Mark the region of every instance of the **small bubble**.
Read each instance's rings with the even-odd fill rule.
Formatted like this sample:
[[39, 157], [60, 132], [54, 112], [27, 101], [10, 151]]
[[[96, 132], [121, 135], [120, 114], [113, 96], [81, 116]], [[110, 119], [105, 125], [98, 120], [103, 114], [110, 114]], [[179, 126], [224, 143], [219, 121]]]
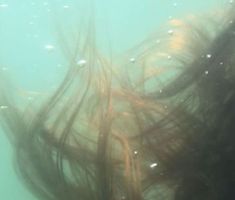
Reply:
[[211, 58], [213, 56], [211, 54], [207, 54], [206, 56], [207, 58]]
[[209, 73], [208, 69], [207, 71], [206, 69], [205, 74], [208, 75]]
[[168, 16], [168, 18], [170, 21], [173, 17], [172, 16]]
[[218, 64], [222, 65], [225, 63], [221, 62]]
[[126, 198], [127, 197], [123, 196], [122, 195], [121, 200], [126, 200]]
[[40, 17], [37, 15], [33, 15], [34, 20], [35, 19]]
[[168, 34], [171, 35], [173, 35], [174, 32], [171, 28], [169, 31], [168, 29]]
[[233, 22], [233, 20], [231, 20], [230, 19], [229, 24], [232, 24]]
[[132, 63], [135, 63], [136, 59], [135, 58], [131, 58], [128, 60]]
[[229, 2], [230, 4], [234, 3], [234, 0], [230, 0]]
[[82, 59], [78, 61], [77, 60], [77, 65], [81, 67], [85, 66], [87, 63], [87, 61], [83, 59]]
[[1, 5], [0, 3], [0, 8], [7, 8], [8, 6], [8, 4], [2, 3]]
[[64, 5], [63, 8], [65, 9], [67, 9], [71, 6], [67, 5]]
[[1, 105], [0, 108], [1, 110], [6, 109], [9, 107], [5, 105]]
[[159, 92], [162, 93], [162, 89], [160, 89]]
[[169, 107], [166, 105], [163, 107], [166, 109]]
[[152, 169], [158, 166], [158, 164], [157, 163], [153, 163], [150, 165], [150, 169], [151, 167]]
[[137, 155], [138, 153], [139, 152], [135, 150], [134, 153], [134, 155]]
[[30, 25], [34, 25], [35, 23], [32, 21], [29, 22]]
[[49, 44], [45, 45], [44, 47], [46, 50], [52, 52], [50, 51], [54, 51], [55, 47], [53, 45]]
[[37, 34], [33, 34], [34, 39], [35, 38], [38, 38], [40, 36]]
[[44, 7], [45, 6], [48, 6], [49, 3], [47, 2], [43, 2]]
[[156, 41], [156, 44], [159, 44], [160, 42], [160, 40], [158, 38]]
[[175, 3], [173, 3], [173, 6], [176, 7], [178, 5], [175, 1]]
[[62, 64], [57, 64], [57, 68], [61, 68], [62, 66]]
[[2, 71], [7, 71], [9, 69], [6, 67], [2, 67], [2, 69], [1, 67]]
[[168, 54], [167, 59], [171, 59], [172, 57], [173, 56], [169, 55]]
[[34, 100], [33, 99], [33, 97], [30, 96], [26, 98], [29, 100], [30, 101]]

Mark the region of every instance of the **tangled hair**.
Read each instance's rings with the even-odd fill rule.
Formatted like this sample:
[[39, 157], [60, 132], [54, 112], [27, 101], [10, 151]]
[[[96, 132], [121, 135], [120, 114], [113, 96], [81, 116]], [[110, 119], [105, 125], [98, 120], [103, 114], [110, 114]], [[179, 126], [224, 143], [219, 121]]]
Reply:
[[[32, 107], [29, 113], [21, 110], [7, 93], [3, 91], [5, 87], [1, 87], [0, 104], [9, 107], [1, 110], [1, 118], [3, 126], [15, 150], [15, 163], [18, 174], [27, 186], [39, 199], [48, 200], [173, 200], [235, 200], [235, 194], [235, 65], [235, 17], [230, 13], [214, 19], [215, 14], [210, 18], [193, 18], [183, 21], [174, 19], [170, 21], [171, 29], [162, 36], [155, 34], [127, 54], [131, 61], [120, 61], [115, 64], [102, 56], [97, 50], [92, 29], [86, 38], [79, 43], [80, 47], [71, 56], [68, 72], [56, 91], [40, 106]], [[86, 60], [77, 62], [81, 58]]]

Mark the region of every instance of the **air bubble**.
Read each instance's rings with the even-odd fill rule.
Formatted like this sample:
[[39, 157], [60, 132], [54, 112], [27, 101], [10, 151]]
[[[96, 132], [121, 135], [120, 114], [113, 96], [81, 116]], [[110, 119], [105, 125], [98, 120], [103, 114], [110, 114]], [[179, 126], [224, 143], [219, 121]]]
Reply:
[[173, 35], [174, 32], [171, 28], [169, 31], [168, 29], [168, 34], [171, 35]]
[[54, 51], [55, 47], [53, 45], [49, 44], [45, 45], [44, 48], [48, 51]]
[[33, 99], [33, 97], [30, 96], [26, 98], [29, 100], [30, 101], [34, 100]]
[[34, 34], [33, 36], [34, 38], [38, 38], [40, 36], [38, 34]]
[[64, 5], [63, 7], [64, 9], [68, 9], [69, 7], [69, 5]]
[[78, 61], [77, 60], [77, 65], [81, 67], [84, 67], [87, 63], [87, 61], [83, 59], [82, 59]]
[[206, 56], [207, 58], [211, 58], [213, 56], [211, 54], [207, 54]]
[[150, 169], [151, 167], [152, 169], [158, 166], [158, 164], [157, 163], [153, 163], [150, 165]]
[[40, 17], [37, 15], [33, 15], [34, 20], [35, 19]]
[[169, 55], [168, 54], [167, 59], [171, 59], [172, 57], [173, 56]]
[[0, 108], [2, 110], [7, 109], [9, 107], [5, 105], [1, 105]]
[[8, 4], [6, 4], [2, 3], [1, 5], [0, 3], [0, 8], [7, 8], [8, 6]]
[[207, 71], [206, 69], [205, 74], [208, 75], [209, 73], [208, 69]]
[[35, 24], [32, 20], [31, 22], [30, 20], [29, 25], [34, 25]]
[[48, 6], [49, 3], [47, 2], [43, 2], [44, 7], [45, 6]]
[[137, 60], [135, 58], [131, 58], [128, 60], [132, 63], [133, 63]]
[[138, 153], [139, 152], [135, 150], [134, 153], [134, 155], [137, 155]]
[[156, 39], [156, 44], [159, 44], [160, 42], [159, 38], [157, 41]]
[[57, 64], [57, 68], [61, 68], [62, 66], [62, 64]]

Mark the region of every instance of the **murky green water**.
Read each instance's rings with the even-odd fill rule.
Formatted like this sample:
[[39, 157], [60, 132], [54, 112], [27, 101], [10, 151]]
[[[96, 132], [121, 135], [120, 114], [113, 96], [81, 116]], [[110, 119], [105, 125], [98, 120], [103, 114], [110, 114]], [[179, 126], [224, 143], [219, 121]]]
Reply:
[[[27, 90], [39, 93], [47, 92], [54, 88], [66, 69], [66, 59], [61, 50], [60, 31], [62, 30], [69, 42], [74, 43], [75, 36], [78, 29], [82, 29], [83, 25], [89, 21], [92, 4], [95, 11], [96, 34], [99, 45], [103, 52], [109, 54], [112, 49], [112, 55], [118, 55], [123, 53], [128, 49], [136, 45], [143, 40], [150, 34], [158, 29], [171, 18], [180, 17], [191, 14], [204, 12], [209, 10], [223, 7], [229, 1], [215, 0], [141, 0], [94, 0], [92, 3], [87, 0], [50, 0], [46, 1], [38, 0], [0, 0], [0, 69], [5, 73], [10, 74], [19, 91]], [[24, 187], [18, 179], [14, 172], [12, 160], [12, 151], [6, 138], [1, 131], [0, 138], [0, 155], [1, 159], [0, 168], [0, 199], [9, 200], [33, 200], [34, 198]], [[34, 95], [30, 96], [31, 92], [26, 94], [22, 92], [22, 99], [29, 101], [33, 101], [40, 96]]]

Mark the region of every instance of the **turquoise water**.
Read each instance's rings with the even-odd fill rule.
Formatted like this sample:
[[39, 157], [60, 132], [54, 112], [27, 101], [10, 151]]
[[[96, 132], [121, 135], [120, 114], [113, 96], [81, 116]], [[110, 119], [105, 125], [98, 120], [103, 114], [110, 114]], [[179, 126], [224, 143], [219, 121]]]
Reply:
[[[61, 50], [61, 42], [59, 42], [60, 30], [65, 34], [67, 40], [71, 43], [73, 43], [75, 35], [78, 29], [82, 29], [83, 25], [87, 23], [92, 9], [95, 10], [95, 23], [97, 27], [97, 39], [101, 49], [108, 55], [111, 50], [114, 55], [123, 54], [125, 51], [139, 43], [165, 23], [171, 18], [181, 17], [191, 14], [195, 14], [224, 7], [229, 1], [215, 0], [179, 0], [175, 1], [167, 0], [145, 0], [141, 1], [137, 0], [98, 0], [91, 2], [84, 0], [49, 0], [51, 1], [31, 0], [7, 0], [0, 2], [0, 69], [4, 73], [9, 74], [20, 92], [22, 99], [26, 101], [33, 101], [40, 97], [40, 93], [46, 93], [55, 88], [58, 81], [64, 73], [66, 69], [66, 59]], [[1, 159], [0, 168], [0, 199], [9, 200], [33, 200], [34, 198], [24, 187], [18, 179], [14, 172], [12, 160], [12, 150], [4, 134], [0, 130], [0, 155]], [[21, 92], [21, 90], [33, 91], [27, 93]]]

